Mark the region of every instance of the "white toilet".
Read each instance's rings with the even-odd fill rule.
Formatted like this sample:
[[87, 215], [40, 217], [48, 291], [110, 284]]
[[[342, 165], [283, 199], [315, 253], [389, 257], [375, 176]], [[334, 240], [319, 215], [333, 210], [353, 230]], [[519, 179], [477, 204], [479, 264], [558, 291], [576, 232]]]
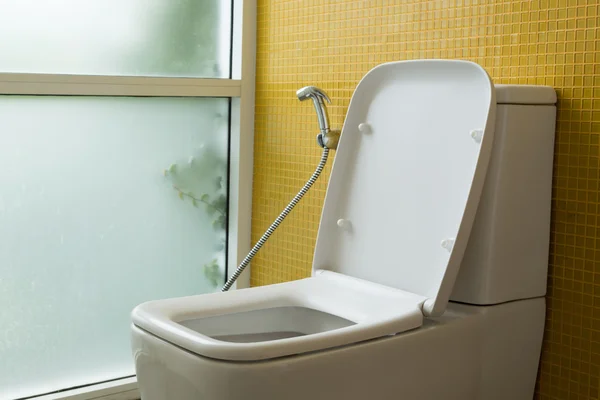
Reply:
[[144, 303], [133, 311], [132, 340], [137, 376], [143, 400], [340, 399], [530, 400], [533, 396], [544, 326], [556, 94], [550, 87], [493, 85], [485, 71], [476, 64], [463, 61], [423, 60], [383, 64], [370, 71], [358, 85], [350, 104], [327, 191], [310, 278], [276, 285]]

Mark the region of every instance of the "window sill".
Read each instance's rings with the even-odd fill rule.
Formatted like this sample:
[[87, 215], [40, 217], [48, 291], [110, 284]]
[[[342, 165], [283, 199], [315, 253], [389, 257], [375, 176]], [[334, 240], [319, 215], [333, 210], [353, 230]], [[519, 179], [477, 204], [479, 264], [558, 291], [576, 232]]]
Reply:
[[32, 400], [136, 400], [140, 398], [136, 377], [131, 377], [85, 387], [66, 391], [58, 393], [50, 394], [32, 398]]

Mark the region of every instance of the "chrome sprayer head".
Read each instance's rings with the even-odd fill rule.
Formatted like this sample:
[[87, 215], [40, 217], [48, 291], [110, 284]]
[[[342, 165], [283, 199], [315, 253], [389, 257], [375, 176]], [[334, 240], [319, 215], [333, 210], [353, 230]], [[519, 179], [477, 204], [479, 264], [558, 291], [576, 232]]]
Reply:
[[325, 102], [331, 103], [331, 101], [325, 92], [321, 89], [314, 86], [307, 86], [300, 89], [295, 93], [300, 101], [312, 99], [315, 110], [317, 114], [318, 122], [320, 130], [317, 140], [320, 146], [332, 149], [336, 149], [339, 138], [339, 131], [334, 132], [330, 131], [329, 119]]
[[312, 99], [315, 110], [317, 114], [318, 121], [320, 130], [322, 134], [328, 133], [329, 129], [329, 120], [324, 100], [331, 104], [331, 101], [327, 95], [323, 90], [318, 88], [314, 86], [307, 86], [298, 90], [296, 94], [299, 100], [302, 101], [309, 99]]

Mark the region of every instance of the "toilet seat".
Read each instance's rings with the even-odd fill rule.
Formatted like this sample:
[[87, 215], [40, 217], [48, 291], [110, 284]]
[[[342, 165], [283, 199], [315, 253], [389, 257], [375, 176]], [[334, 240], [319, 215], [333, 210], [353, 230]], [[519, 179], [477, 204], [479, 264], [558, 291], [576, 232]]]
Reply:
[[[342, 132], [329, 183], [320, 224], [311, 278], [270, 286], [146, 303], [133, 310], [134, 325], [164, 340], [201, 356], [230, 361], [262, 360], [327, 349], [403, 332], [420, 327], [425, 316], [439, 316], [445, 311], [469, 237], [490, 159], [495, 119], [495, 93], [491, 80], [483, 68], [471, 62], [447, 60], [420, 60], [383, 64], [370, 71], [361, 81], [353, 95]], [[250, 343], [240, 343], [240, 335]]]
[[[250, 361], [268, 359], [336, 347], [403, 332], [420, 327], [423, 321], [421, 306], [426, 299], [410, 293], [328, 271], [319, 271], [315, 276], [296, 281], [235, 291], [155, 301], [142, 304], [133, 311], [132, 316], [135, 325], [162, 339], [199, 355], [217, 359], [236, 361]], [[281, 319], [284, 307], [312, 310], [334, 317], [335, 321], [346, 320], [351, 325], [318, 332], [323, 325], [327, 325], [327, 318], [297, 319], [294, 328], [305, 330], [304, 335], [257, 342], [243, 343], [220, 340], [217, 337], [240, 331], [250, 334], [270, 329], [286, 333], [286, 322]], [[255, 314], [250, 313], [265, 310], [276, 310], [273, 314], [264, 313], [258, 322]], [[222, 324], [218, 321], [211, 317], [222, 318]]]

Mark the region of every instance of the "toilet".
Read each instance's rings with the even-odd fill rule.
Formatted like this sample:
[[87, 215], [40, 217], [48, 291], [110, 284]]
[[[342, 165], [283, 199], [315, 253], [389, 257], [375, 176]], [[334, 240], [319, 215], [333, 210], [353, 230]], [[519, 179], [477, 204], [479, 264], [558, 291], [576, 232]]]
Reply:
[[540, 86], [494, 85], [485, 70], [473, 62], [450, 60], [417, 60], [381, 64], [366, 74], [353, 93], [331, 173], [318, 234], [311, 277], [285, 283], [226, 292], [146, 302], [132, 312], [132, 347], [142, 400], [340, 399], [465, 400], [529, 400], [533, 397], [543, 335], [550, 226], [550, 212], [556, 94], [552, 88]]

